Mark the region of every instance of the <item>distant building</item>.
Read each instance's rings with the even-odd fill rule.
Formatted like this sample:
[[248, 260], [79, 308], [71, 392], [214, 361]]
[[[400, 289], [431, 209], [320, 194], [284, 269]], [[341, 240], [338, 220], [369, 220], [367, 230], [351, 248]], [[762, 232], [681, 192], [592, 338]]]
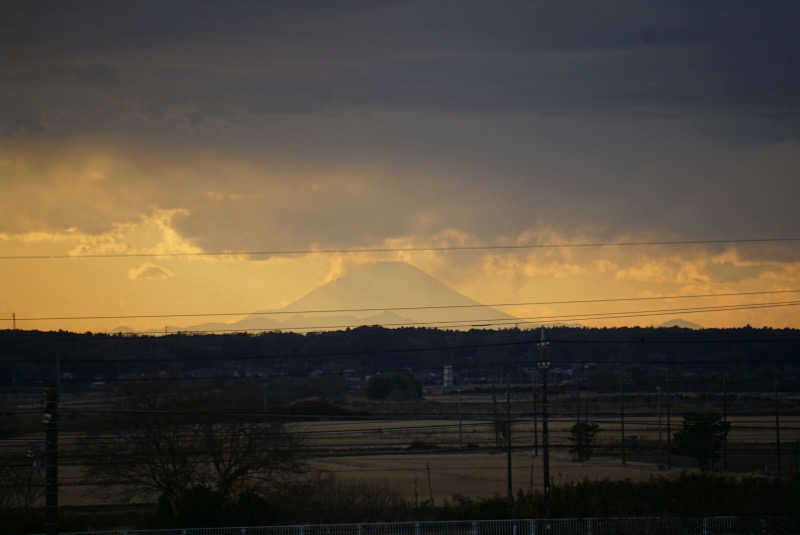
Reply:
[[453, 387], [454, 382], [453, 369], [453, 365], [445, 365], [443, 369], [443, 391]]

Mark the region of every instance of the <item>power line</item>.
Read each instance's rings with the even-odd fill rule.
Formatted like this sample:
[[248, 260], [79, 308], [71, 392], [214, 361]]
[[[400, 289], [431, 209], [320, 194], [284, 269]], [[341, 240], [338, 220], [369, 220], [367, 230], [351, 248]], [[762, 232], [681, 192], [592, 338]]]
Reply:
[[800, 293], [800, 289], [788, 289], [786, 290], [771, 290], [719, 293], [641, 297], [623, 297], [588, 299], [516, 302], [486, 304], [428, 305], [352, 308], [324, 309], [311, 309], [288, 311], [219, 312], [203, 313], [168, 313], [108, 315], [54, 316], [38, 316], [16, 317], [16, 321], [52, 321], [85, 320], [132, 319], [152, 319], [197, 317], [253, 316], [331, 313], [368, 312], [460, 309], [496, 307], [535, 306], [544, 305], [581, 304], [616, 302], [628, 302], [676, 299], [687, 299], [797, 293]]
[[542, 249], [653, 246], [702, 245], [749, 244], [784, 243], [800, 242], [800, 237], [778, 237], [776, 238], [714, 239], [702, 240], [662, 240], [640, 241], [605, 242], [553, 243], [517, 245], [472, 246], [415, 247], [355, 248], [348, 249], [344, 248], [278, 250], [221, 250], [217, 251], [142, 253], [95, 253], [76, 255], [69, 254], [47, 255], [0, 255], [0, 260], [29, 260], [111, 258], [178, 257], [225, 256], [290, 256], [320, 254], [394, 253], [399, 252], [465, 252], [503, 250], [521, 250]]
[[790, 302], [778, 302], [747, 305], [724, 305], [716, 307], [702, 307], [682, 309], [670, 309], [643, 311], [632, 313], [616, 313], [612, 312], [594, 313], [566, 316], [539, 317], [527, 318], [517, 318], [522, 321], [504, 319], [493, 321], [486, 326], [499, 326], [536, 323], [543, 321], [562, 321], [572, 323], [579, 321], [587, 321], [607, 319], [644, 317], [670, 315], [678, 313], [686, 314], [728, 311], [748, 310], [800, 305], [800, 301], [792, 301]]
[[[580, 314], [510, 318], [480, 318], [461, 320], [445, 320], [416, 322], [412, 321], [404, 322], [382, 323], [381, 326], [394, 328], [423, 326], [456, 327], [490, 327], [550, 322], [572, 322], [611, 319], [633, 318], [679, 314], [686, 314], [775, 308], [800, 305], [800, 301], [779, 301], [736, 305], [724, 305], [700, 307], [646, 310], [642, 311], [604, 312]], [[319, 330], [341, 329], [354, 327], [364, 324], [339, 324], [335, 325], [297, 326], [270, 326], [262, 328], [227, 328], [196, 330], [188, 329], [177, 331], [188, 334], [206, 334], [222, 332], [244, 333], [280, 330], [284, 331]], [[161, 330], [152, 330], [133, 331], [133, 334], [159, 334]]]

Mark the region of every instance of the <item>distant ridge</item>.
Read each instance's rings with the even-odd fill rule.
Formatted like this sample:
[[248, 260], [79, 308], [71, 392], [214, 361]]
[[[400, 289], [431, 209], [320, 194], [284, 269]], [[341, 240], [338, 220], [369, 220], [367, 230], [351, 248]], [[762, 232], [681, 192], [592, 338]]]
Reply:
[[700, 325], [680, 318], [676, 318], [663, 323], [658, 326], [661, 327], [667, 328], [676, 327], [689, 329], [696, 330], [701, 330], [705, 328]]

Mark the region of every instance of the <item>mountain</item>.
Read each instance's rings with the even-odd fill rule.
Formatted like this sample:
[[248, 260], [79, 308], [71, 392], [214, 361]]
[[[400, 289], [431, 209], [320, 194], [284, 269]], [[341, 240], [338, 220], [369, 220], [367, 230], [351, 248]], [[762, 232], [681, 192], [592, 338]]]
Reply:
[[[185, 330], [218, 330], [222, 329], [247, 330], [291, 330], [300, 326], [322, 330], [378, 324], [391, 327], [401, 324], [427, 324], [434, 327], [450, 325], [454, 322], [460, 322], [462, 327], [468, 328], [473, 325], [482, 325], [492, 320], [503, 320], [511, 322], [508, 326], [513, 327], [514, 317], [491, 307], [487, 307], [461, 294], [414, 266], [400, 262], [379, 262], [354, 267], [339, 278], [317, 288], [282, 309], [265, 314], [252, 314], [234, 323], [211, 323], [190, 327]], [[334, 310], [338, 312], [324, 313], [308, 312], [317, 310]], [[454, 305], [462, 308], [423, 308]], [[398, 310], [383, 310], [387, 308], [402, 309]]]
[[658, 326], [661, 327], [668, 328], [672, 327], [676, 327], [689, 329], [696, 330], [701, 330], [705, 328], [700, 325], [680, 318], [676, 318], [663, 323]]

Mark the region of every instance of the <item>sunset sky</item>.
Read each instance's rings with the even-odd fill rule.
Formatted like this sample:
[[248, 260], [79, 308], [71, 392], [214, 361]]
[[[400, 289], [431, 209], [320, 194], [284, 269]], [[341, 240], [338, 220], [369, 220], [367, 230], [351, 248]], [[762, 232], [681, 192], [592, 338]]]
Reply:
[[[387, 260], [408, 262], [483, 304], [800, 289], [800, 241], [754, 243], [382, 253], [21, 259], [17, 256], [386, 248], [800, 238], [800, 2], [724, 1], [330, 2], [210, 2], [197, 0], [165, 2], [0, 2], [0, 318], [0, 329], [11, 327], [10, 317], [97, 316], [255, 311], [283, 307], [358, 264]], [[529, 306], [503, 309], [520, 317], [800, 300], [800, 292], [645, 302]], [[586, 325], [653, 325], [678, 316], [708, 327], [749, 325], [800, 328], [800, 306], [588, 321]], [[206, 318], [18, 321], [18, 328], [101, 330], [125, 325], [142, 330], [207, 322]]]

